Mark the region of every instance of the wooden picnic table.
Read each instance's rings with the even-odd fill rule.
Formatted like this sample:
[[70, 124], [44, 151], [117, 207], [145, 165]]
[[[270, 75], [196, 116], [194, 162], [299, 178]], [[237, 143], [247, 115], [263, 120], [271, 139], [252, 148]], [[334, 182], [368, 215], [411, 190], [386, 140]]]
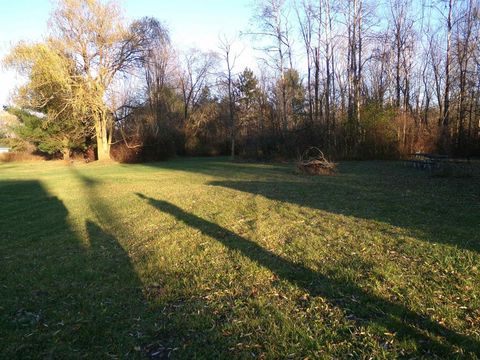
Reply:
[[433, 170], [434, 167], [439, 165], [439, 162], [443, 160], [448, 159], [448, 156], [444, 155], [433, 154], [427, 153], [414, 153], [410, 154], [410, 158], [406, 160], [406, 165], [410, 165], [416, 168], [424, 170]]
[[471, 164], [469, 159], [457, 159], [451, 158], [447, 155], [424, 153], [411, 153], [409, 159], [405, 160], [405, 165], [414, 167], [415, 168], [423, 170], [427, 170], [431, 172], [442, 173], [450, 172], [462, 176], [471, 174]]

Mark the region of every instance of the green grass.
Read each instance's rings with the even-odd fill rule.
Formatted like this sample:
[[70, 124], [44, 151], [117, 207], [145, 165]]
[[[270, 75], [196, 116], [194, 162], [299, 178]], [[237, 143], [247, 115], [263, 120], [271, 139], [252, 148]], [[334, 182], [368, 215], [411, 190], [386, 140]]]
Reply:
[[182, 159], [163, 163], [142, 165], [96, 164], [69, 166], [53, 162], [0, 164], [0, 358], [186, 358], [423, 358], [478, 358], [480, 354], [480, 178], [436, 178], [394, 162], [344, 162], [336, 176], [315, 177], [294, 175], [291, 166], [230, 163], [222, 159]]

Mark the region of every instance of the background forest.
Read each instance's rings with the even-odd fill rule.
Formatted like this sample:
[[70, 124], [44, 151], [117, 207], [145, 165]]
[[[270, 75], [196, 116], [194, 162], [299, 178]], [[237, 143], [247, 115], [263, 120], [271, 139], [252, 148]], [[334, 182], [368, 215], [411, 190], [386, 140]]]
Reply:
[[[49, 32], [42, 43], [18, 43], [4, 60], [4, 65], [21, 73], [27, 79], [15, 94], [14, 105], [5, 108], [19, 120], [0, 136], [18, 151], [31, 151], [66, 158], [72, 155], [129, 162], [156, 160], [175, 155], [229, 155], [260, 159], [294, 158], [310, 146], [318, 146], [331, 158], [344, 159], [398, 158], [414, 152], [435, 152], [464, 157], [480, 155], [480, 13], [479, 2], [474, 0], [391, 0], [380, 2], [365, 0], [338, 1], [324, 0], [310, 1], [264, 0], [253, 3], [251, 27], [235, 37], [219, 36], [217, 52], [198, 50], [178, 51], [161, 19], [147, 17], [127, 24], [118, 3], [98, 0], [62, 0], [57, 2], [51, 16]], [[241, 70], [236, 62], [242, 55], [239, 38], [251, 40], [257, 51], [257, 63]]]

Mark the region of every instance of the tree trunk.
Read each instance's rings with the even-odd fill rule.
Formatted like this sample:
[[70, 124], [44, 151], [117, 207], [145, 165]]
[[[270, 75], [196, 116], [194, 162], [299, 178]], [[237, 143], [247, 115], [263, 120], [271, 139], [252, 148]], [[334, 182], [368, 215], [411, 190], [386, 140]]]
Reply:
[[231, 160], [233, 161], [235, 158], [235, 137], [236, 136], [232, 135], [231, 144]]
[[314, 92], [314, 115], [315, 121], [318, 125], [319, 121], [319, 108], [320, 102], [319, 98], [320, 94], [320, 56], [319, 49], [316, 47], [314, 50], [315, 54], [315, 58], [314, 61], [315, 65]]
[[97, 136], [97, 156], [99, 161], [110, 160], [110, 147], [107, 141], [101, 137]]
[[236, 130], [235, 115], [234, 113], [235, 109], [235, 105], [233, 96], [232, 81], [232, 77], [230, 63], [229, 59], [227, 60], [228, 72], [228, 85], [229, 107], [229, 115], [231, 130], [231, 160], [234, 160], [235, 156], [235, 144]]
[[450, 78], [451, 46], [452, 24], [452, 14], [453, 0], [449, 0], [449, 10], [447, 20], [447, 48], [445, 64], [445, 83], [444, 98], [443, 115], [442, 130], [443, 146], [449, 146], [450, 136], [449, 127], [450, 119], [449, 109], [450, 111]]
[[68, 161], [70, 160], [70, 149], [67, 147], [65, 147], [62, 152], [63, 156], [63, 160]]
[[110, 144], [108, 136], [107, 127], [107, 119], [105, 114], [103, 113], [99, 119], [96, 124], [96, 128], [97, 154], [98, 160], [102, 161], [106, 160], [110, 160]]

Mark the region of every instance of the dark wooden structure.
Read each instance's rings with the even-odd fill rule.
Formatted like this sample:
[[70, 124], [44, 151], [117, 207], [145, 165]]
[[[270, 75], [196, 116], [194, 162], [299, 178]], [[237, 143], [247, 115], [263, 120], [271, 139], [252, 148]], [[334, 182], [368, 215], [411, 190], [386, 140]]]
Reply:
[[404, 160], [404, 164], [407, 166], [413, 167], [417, 169], [428, 171], [436, 175], [443, 176], [472, 176], [472, 165], [469, 159], [457, 159], [451, 158], [446, 155], [423, 153], [415, 153], [410, 155], [409, 159]]

